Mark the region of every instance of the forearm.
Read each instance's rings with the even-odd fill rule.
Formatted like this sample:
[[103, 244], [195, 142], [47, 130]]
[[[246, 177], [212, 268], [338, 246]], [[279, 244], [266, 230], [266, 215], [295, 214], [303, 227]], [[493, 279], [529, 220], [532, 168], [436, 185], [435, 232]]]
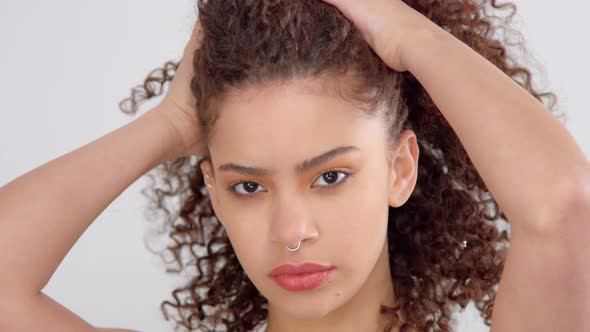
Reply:
[[536, 99], [486, 59], [447, 32], [432, 23], [430, 27], [419, 33], [415, 39], [407, 42], [403, 51], [403, 61], [413, 75], [419, 80], [459, 137], [473, 163], [494, 197], [515, 227], [525, 226], [544, 227], [543, 223], [559, 219], [556, 215], [566, 212], [561, 210], [571, 198], [571, 193], [577, 174], [587, 171], [588, 163], [583, 153], [565, 127]]
[[168, 124], [162, 121], [159, 114], [150, 110], [135, 120], [75, 150], [38, 167], [0, 188], [0, 272], [0, 293], [9, 292], [16, 294], [37, 294], [45, 285], [62, 260], [81, 235], [95, 219], [118, 195], [143, 174], [167, 159], [170, 147], [175, 145], [175, 136]]

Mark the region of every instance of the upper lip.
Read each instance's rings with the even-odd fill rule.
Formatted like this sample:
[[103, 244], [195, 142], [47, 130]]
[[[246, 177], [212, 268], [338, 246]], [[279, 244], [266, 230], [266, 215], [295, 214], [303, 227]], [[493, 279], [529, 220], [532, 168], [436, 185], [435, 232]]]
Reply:
[[308, 273], [318, 272], [330, 270], [334, 268], [334, 266], [328, 265], [324, 265], [312, 263], [305, 263], [300, 265], [286, 264], [275, 267], [270, 273], [269, 276], [274, 277], [274, 276], [285, 275], [299, 274]]

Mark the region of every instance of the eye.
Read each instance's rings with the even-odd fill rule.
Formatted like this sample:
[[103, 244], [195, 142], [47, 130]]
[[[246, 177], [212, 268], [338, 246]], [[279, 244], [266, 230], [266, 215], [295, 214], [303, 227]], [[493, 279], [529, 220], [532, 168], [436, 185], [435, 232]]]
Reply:
[[[325, 187], [334, 186], [344, 181], [348, 178], [350, 174], [346, 172], [333, 170], [331, 170], [321, 174], [318, 178], [318, 180], [322, 179], [326, 181], [327, 181], [327, 185], [321, 185]], [[340, 174], [343, 176], [338, 176], [338, 174]], [[343, 179], [345, 180], [340, 180]]]
[[[333, 187], [338, 185], [344, 182], [349, 178], [351, 174], [347, 172], [334, 170], [330, 170], [323, 173], [315, 180], [323, 180], [326, 185], [320, 185], [320, 187]], [[250, 196], [257, 192], [257, 189], [263, 188], [261, 185], [255, 182], [247, 181], [249, 182], [242, 182], [232, 185], [228, 189], [229, 191], [240, 196]]]
[[[256, 192], [256, 188], [260, 188], [261, 186], [255, 182], [240, 182], [240, 183], [230, 186], [229, 190], [236, 193], [241, 196], [251, 195]], [[240, 188], [241, 185], [243, 189], [244, 188], [245, 192], [240, 192], [235, 189], [236, 188]]]

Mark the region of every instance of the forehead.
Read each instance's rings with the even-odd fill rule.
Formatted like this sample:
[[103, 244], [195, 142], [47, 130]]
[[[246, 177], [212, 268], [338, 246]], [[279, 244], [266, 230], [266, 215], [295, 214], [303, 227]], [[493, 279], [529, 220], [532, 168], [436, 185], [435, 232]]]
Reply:
[[384, 144], [384, 131], [379, 120], [368, 118], [357, 105], [343, 98], [325, 85], [323, 81], [297, 80], [274, 85], [256, 86], [233, 92], [218, 105], [220, 114], [215, 124], [214, 133], [209, 142], [212, 161], [216, 165], [232, 162], [276, 170], [280, 169], [291, 170], [293, 166], [310, 157], [340, 146], [358, 146], [362, 151], [364, 147]]

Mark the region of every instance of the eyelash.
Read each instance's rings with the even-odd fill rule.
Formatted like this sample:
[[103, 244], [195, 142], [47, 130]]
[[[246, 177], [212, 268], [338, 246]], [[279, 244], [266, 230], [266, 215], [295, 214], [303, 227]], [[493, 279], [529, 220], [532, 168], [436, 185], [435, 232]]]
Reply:
[[[339, 182], [333, 183], [335, 184], [322, 185], [319, 187], [328, 187], [324, 189], [330, 189], [341, 185], [346, 182], [351, 178], [352, 174], [348, 172], [337, 169], [332, 169], [324, 172], [319, 175], [316, 179], [316, 181], [325, 174], [334, 172], [344, 174], [343, 178], [339, 179]], [[246, 194], [238, 193], [235, 189], [235, 187], [241, 184], [248, 183], [254, 183], [259, 186], [262, 186], [256, 182], [250, 181], [242, 181], [244, 182], [239, 182], [231, 185], [226, 189], [239, 198], [249, 198], [259, 192], [255, 192]]]

